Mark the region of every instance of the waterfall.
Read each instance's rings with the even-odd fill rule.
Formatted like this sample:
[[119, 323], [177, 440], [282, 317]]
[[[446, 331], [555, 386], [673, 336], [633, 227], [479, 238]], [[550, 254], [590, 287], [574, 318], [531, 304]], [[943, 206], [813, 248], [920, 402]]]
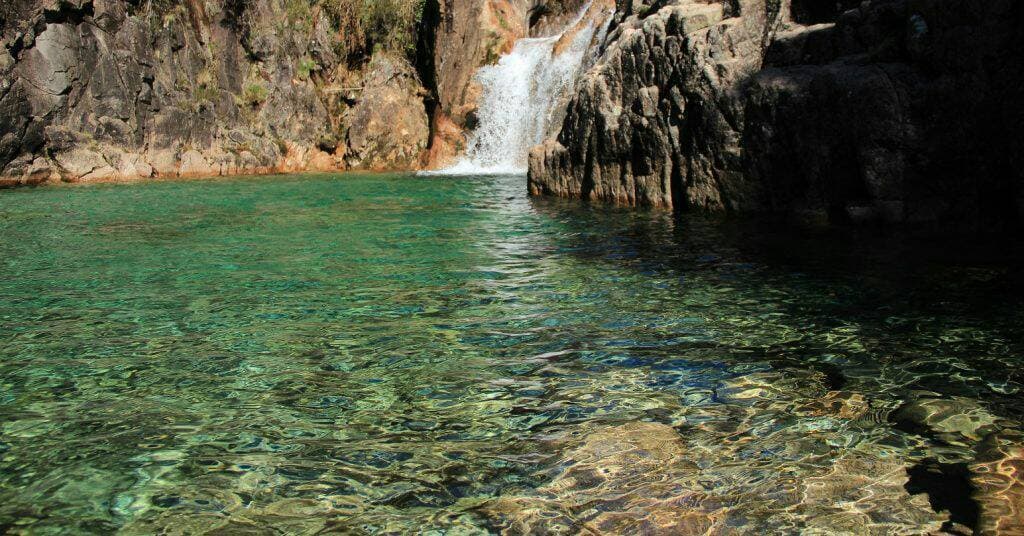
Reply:
[[[478, 70], [476, 78], [483, 88], [477, 112], [478, 126], [470, 135], [465, 153], [458, 162], [451, 167], [434, 172], [438, 174], [477, 175], [526, 174], [528, 152], [532, 146], [541, 143], [556, 114], [559, 103], [573, 87], [594, 34], [594, 22], [588, 21], [585, 27], [579, 27], [589, 8], [589, 3], [573, 21], [557, 36], [518, 39], [510, 53], [501, 57], [497, 64], [483, 67]], [[578, 28], [571, 42], [556, 54], [555, 47], [565, 33]]]

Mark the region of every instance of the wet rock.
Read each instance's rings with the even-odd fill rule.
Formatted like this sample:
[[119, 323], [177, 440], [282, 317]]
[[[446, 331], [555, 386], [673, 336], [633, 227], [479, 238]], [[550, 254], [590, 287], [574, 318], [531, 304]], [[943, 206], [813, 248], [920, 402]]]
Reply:
[[46, 159], [39, 158], [29, 161], [30, 156], [24, 155], [9, 163], [3, 175], [0, 175], [0, 188], [42, 184], [49, 180], [55, 180], [59, 179], [59, 175], [55, 173]]
[[675, 0], [668, 2], [619, 2], [618, 23], [603, 46], [600, 60], [579, 80], [576, 97], [557, 135], [531, 151], [529, 188], [532, 194], [567, 196], [632, 205], [780, 213], [805, 222], [934, 222], [957, 218], [984, 223], [1015, 220], [1024, 180], [1015, 121], [1021, 117], [1020, 106], [1006, 104], [1021, 101], [1024, 60], [1006, 51], [1021, 47], [1021, 9], [1001, 0], [978, 7], [966, 0], [909, 2], [886, 0], [847, 3], [849, 10], [834, 10], [820, 2], [706, 2]]
[[976, 400], [961, 397], [943, 398], [936, 398], [928, 396], [920, 396], [902, 406], [891, 415], [891, 420], [909, 431], [915, 431], [934, 434], [950, 442], [975, 442], [1000, 428], [1000, 419], [990, 413]]

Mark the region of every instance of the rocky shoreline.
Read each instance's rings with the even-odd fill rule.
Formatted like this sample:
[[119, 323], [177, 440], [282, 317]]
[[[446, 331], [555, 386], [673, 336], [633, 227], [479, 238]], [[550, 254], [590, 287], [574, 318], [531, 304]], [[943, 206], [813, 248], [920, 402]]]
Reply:
[[913, 223], [959, 221], [994, 222], [1019, 221], [1024, 213], [1024, 167], [1021, 131], [1024, 61], [1017, 52], [1024, 43], [1024, 7], [1013, 1], [887, 0], [827, 3], [751, 0], [732, 2], [679, 1], [664, 3], [618, 1], [616, 24], [602, 48], [599, 63], [584, 75], [559, 134], [531, 152], [530, 192], [631, 205], [737, 212], [783, 213], [795, 219], [834, 223]]
[[18, 1], [6, 6], [2, 21], [0, 120], [0, 185], [36, 184], [49, 181], [73, 182], [158, 177], [189, 177], [319, 170], [400, 168], [413, 165], [426, 145], [428, 127], [417, 76], [407, 58], [385, 48], [346, 50], [335, 35], [339, 24], [325, 5], [291, 2], [136, 2], [93, 0]]
[[59, 182], [91, 182], [156, 177], [191, 177], [343, 170], [416, 170], [449, 164], [465, 145], [465, 132], [473, 128], [479, 85], [472, 77], [479, 67], [495, 61], [520, 38], [562, 25], [584, 3], [517, 0], [438, 2], [384, 1], [380, 10], [412, 10], [405, 19], [391, 20], [393, 13], [356, 13], [379, 4], [336, 0], [191, 1], [178, 3], [155, 0], [20, 0], [0, 9], [0, 187]]
[[[1024, 212], [1023, 59], [1014, 52], [1024, 46], [1024, 7], [1011, 0], [879, 0], [821, 3], [797, 0], [672, 1], [618, 0], [609, 32], [592, 46], [592, 59], [548, 139], [530, 153], [529, 192], [635, 206], [783, 215], [794, 220], [826, 223], [934, 224], [939, 223], [1005, 224], [1021, 221]], [[475, 126], [480, 86], [473, 76], [481, 66], [493, 63], [521, 37], [547, 35], [573, 17], [585, 3], [578, 0], [391, 0], [388, 9], [413, 12], [390, 26], [348, 11], [346, 0], [191, 0], [182, 4], [157, 0], [16, 0], [0, 10], [0, 187], [46, 183], [313, 171], [438, 169], [455, 161]], [[591, 3], [594, 12], [612, 7]]]

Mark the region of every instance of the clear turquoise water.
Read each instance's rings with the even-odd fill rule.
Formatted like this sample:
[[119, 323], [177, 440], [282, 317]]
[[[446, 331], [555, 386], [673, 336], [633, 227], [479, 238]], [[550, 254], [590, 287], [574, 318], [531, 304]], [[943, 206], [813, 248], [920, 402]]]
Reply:
[[[814, 532], [911, 533], [948, 520], [907, 484], [908, 469], [929, 463], [970, 465], [985, 434], [1018, 430], [1024, 407], [1022, 278], [1013, 243], [992, 255], [890, 237], [817, 236], [758, 225], [528, 199], [522, 178], [454, 179], [383, 175], [328, 175], [0, 191], [0, 529], [13, 533], [432, 533], [631, 531], [668, 526], [658, 511], [688, 512], [728, 533]], [[592, 445], [609, 431], [627, 444], [643, 433], [671, 446], [670, 462], [650, 466], [621, 456], [622, 445]], [[956, 402], [961, 420], [906, 423], [898, 409], [922, 398]], [[606, 523], [614, 516], [631, 521], [615, 529]], [[607, 468], [634, 468], [626, 477]]]

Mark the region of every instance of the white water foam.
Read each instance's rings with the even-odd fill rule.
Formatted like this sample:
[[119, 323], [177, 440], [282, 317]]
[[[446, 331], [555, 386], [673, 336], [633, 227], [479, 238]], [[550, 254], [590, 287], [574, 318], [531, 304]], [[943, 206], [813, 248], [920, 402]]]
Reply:
[[572, 42], [556, 55], [553, 48], [564, 34], [580, 24], [589, 8], [589, 3], [563, 32], [556, 36], [518, 39], [512, 51], [500, 58], [497, 64], [480, 68], [476, 76], [482, 87], [478, 110], [478, 127], [471, 133], [465, 154], [452, 167], [425, 173], [445, 175], [509, 175], [526, 173], [528, 153], [531, 147], [542, 142], [546, 132], [557, 111], [557, 104], [573, 87], [594, 33], [594, 24], [590, 22], [573, 36]]

